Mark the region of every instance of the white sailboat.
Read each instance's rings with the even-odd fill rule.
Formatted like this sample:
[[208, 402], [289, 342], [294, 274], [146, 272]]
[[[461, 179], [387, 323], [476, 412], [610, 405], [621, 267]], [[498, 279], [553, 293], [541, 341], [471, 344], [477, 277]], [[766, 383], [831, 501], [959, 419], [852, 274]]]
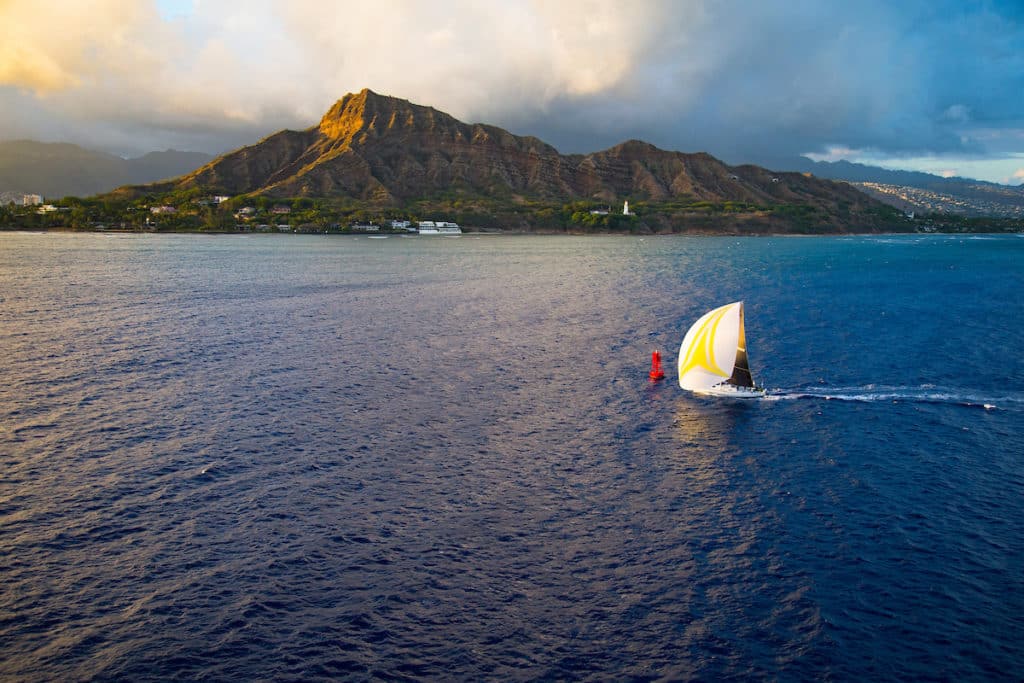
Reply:
[[754, 385], [747, 356], [742, 302], [735, 302], [710, 311], [697, 320], [686, 333], [680, 348], [678, 363], [680, 387], [697, 393], [742, 398], [756, 398], [764, 396], [765, 390]]

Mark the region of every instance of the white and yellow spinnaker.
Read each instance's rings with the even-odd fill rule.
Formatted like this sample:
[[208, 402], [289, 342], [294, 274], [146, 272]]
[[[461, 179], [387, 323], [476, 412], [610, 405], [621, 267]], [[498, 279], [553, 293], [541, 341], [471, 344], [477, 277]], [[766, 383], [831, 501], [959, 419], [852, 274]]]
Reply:
[[686, 333], [680, 348], [678, 363], [680, 386], [684, 389], [700, 392], [724, 385], [744, 387], [754, 387], [747, 364], [742, 302], [735, 302], [710, 311], [697, 320]]

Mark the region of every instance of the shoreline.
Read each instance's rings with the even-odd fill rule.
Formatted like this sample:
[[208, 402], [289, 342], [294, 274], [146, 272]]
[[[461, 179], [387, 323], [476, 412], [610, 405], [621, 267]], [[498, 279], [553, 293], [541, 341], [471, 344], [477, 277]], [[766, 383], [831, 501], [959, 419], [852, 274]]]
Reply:
[[[865, 232], [723, 232], [702, 231], [637, 233], [633, 232], [562, 232], [542, 230], [497, 230], [465, 231], [461, 234], [450, 234], [444, 238], [485, 237], [598, 238], [706, 238], [800, 238], [917, 237], [940, 236], [993, 236], [1024, 235], [1024, 229], [1018, 230], [975, 230], [885, 231], [876, 230]], [[159, 236], [163, 234], [186, 234], [197, 237], [279, 237], [386, 238], [420, 238], [419, 234], [412, 232], [371, 233], [367, 232], [242, 232], [235, 230], [130, 230], [126, 229], [108, 230], [85, 230], [59, 227], [43, 228], [0, 228], [0, 234], [46, 234], [51, 232], [63, 234], [136, 234], [140, 236]], [[427, 241], [437, 236], [423, 236]]]
[[[511, 236], [622, 237], [653, 238], [676, 237], [722, 237], [765, 238], [776, 237], [799, 238], [872, 236], [979, 235], [1024, 235], [1024, 228], [1017, 230], [1001, 231], [979, 230], [959, 230], [838, 232], [765, 232], [695, 231], [638, 233], [603, 231], [507, 230], [464, 230], [461, 235], [450, 235], [441, 237], [490, 236]], [[421, 237], [415, 233], [403, 232], [381, 233], [337, 232], [286, 232], [167, 230], [119, 229], [77, 229], [61, 227], [47, 228], [0, 228], [0, 234], [45, 234], [49, 233], [74, 234], [156, 235], [233, 236], [320, 236], [343, 237]], [[435, 236], [423, 236], [427, 239]]]

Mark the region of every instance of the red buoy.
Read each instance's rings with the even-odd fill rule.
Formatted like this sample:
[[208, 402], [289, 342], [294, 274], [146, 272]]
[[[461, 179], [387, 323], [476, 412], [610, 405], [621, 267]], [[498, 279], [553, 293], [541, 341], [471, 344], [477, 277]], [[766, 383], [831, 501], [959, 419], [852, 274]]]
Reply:
[[655, 349], [652, 354], [652, 364], [649, 376], [651, 380], [660, 380], [666, 378], [663, 369], [662, 371], [660, 353]]

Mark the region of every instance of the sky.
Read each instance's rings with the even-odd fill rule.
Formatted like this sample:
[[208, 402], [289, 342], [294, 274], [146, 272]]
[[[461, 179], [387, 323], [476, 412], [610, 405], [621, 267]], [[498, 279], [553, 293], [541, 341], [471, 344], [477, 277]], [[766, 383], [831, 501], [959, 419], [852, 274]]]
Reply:
[[783, 170], [784, 160], [801, 155], [1017, 184], [1024, 183], [1024, 0], [954, 2], [947, 0], [509, 0], [245, 0], [0, 0], [0, 138], [70, 142], [127, 156], [168, 148], [218, 154], [256, 141], [283, 128], [302, 129], [315, 125], [335, 100], [364, 88], [431, 106], [467, 122], [484, 122], [545, 140], [564, 153], [590, 153], [636, 137], [673, 151], [707, 151], [731, 163], [751, 162]]

